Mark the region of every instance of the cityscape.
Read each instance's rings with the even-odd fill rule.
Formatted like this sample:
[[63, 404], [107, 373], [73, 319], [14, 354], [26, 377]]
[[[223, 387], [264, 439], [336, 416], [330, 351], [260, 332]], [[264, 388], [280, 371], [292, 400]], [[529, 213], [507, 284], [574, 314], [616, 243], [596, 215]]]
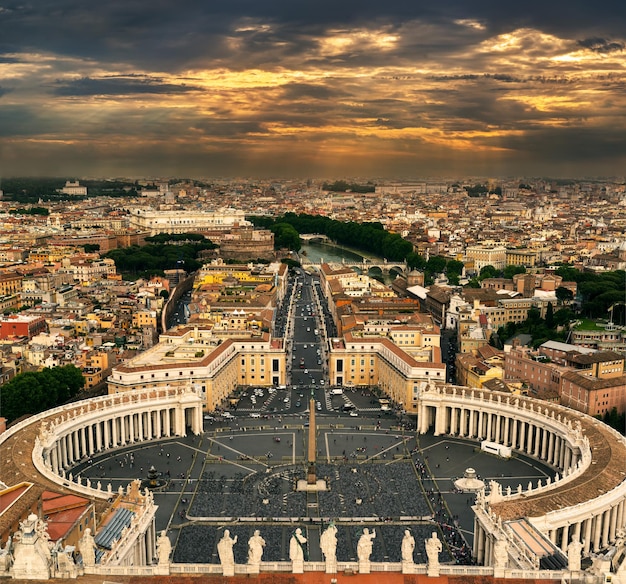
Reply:
[[75, 581], [81, 584], [243, 584], [532, 584], [626, 584], [626, 6], [616, 2], [423, 0], [362, 1], [107, 2], [4, 0], [0, 7], [0, 577], [9, 581]]
[[624, 550], [626, 374], [625, 183], [616, 179], [472, 179], [405, 180], [181, 179], [5, 179], [0, 201], [2, 405], [2, 552], [3, 574], [18, 579], [191, 575], [327, 575], [352, 578], [385, 573], [388, 582], [409, 574], [425, 582], [436, 576], [465, 582], [477, 578], [568, 579], [575, 581], [620, 582]]

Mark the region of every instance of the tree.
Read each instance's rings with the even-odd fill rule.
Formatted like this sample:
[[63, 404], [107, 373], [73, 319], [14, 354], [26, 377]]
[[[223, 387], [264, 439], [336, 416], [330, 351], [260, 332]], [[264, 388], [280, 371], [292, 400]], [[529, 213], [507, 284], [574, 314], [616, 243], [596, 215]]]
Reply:
[[512, 279], [514, 275], [524, 273], [526, 272], [526, 268], [523, 266], [511, 265], [507, 265], [503, 271], [503, 277], [507, 279]]
[[552, 303], [548, 303], [546, 310], [545, 321], [546, 326], [549, 330], [554, 328], [554, 311]]
[[3, 414], [10, 422], [24, 415], [38, 413], [64, 403], [77, 394], [84, 385], [85, 381], [80, 369], [72, 365], [68, 365], [63, 367], [47, 368], [39, 372], [27, 372], [18, 375], [0, 387], [0, 393], [3, 409]]
[[426, 264], [426, 271], [432, 274], [437, 274], [442, 273], [445, 269], [447, 263], [444, 257], [438, 256], [431, 256]]
[[572, 291], [570, 289], [560, 286], [555, 290], [555, 294], [558, 302], [560, 304], [568, 303], [572, 301], [574, 296]]
[[493, 278], [498, 276], [499, 272], [494, 266], [490, 265], [485, 265], [480, 271], [478, 279], [481, 281], [488, 278]]

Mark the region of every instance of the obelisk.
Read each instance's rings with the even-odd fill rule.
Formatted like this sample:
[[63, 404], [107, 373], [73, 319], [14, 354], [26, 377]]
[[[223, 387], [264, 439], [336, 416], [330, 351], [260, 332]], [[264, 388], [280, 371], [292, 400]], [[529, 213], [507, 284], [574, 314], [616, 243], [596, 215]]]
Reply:
[[313, 387], [311, 388], [311, 395], [309, 405], [309, 423], [308, 442], [307, 465], [307, 471], [306, 480], [302, 479], [297, 481], [297, 491], [323, 491], [327, 490], [327, 485], [325, 480], [321, 479], [317, 479], [316, 472], [316, 456], [317, 452], [316, 443], [316, 432], [315, 399]]
[[315, 405], [313, 390], [311, 390], [311, 394], [309, 408], [309, 429], [308, 452], [307, 463], [308, 461], [307, 480], [307, 485], [316, 485], [317, 480], [316, 477], [316, 470], [315, 466], [316, 462], [316, 438]]

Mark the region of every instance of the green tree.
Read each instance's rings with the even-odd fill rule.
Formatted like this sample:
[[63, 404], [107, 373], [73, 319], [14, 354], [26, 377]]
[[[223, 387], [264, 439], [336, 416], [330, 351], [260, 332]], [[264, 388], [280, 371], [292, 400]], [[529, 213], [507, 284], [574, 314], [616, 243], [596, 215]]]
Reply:
[[570, 289], [560, 286], [555, 290], [555, 294], [558, 302], [560, 304], [568, 303], [572, 301], [574, 296], [572, 291]]
[[71, 364], [63, 367], [47, 368], [39, 372], [28, 372], [18, 375], [0, 387], [0, 395], [4, 416], [11, 421], [28, 414], [35, 414], [64, 403], [77, 394], [84, 385], [85, 381], [80, 370]]
[[545, 324], [548, 329], [553, 329], [555, 325], [554, 320], [554, 311], [552, 303], [548, 303], [546, 310], [545, 320]]
[[498, 276], [499, 272], [493, 265], [488, 265], [483, 267], [480, 271], [478, 279], [481, 281], [488, 278], [494, 278]]
[[508, 265], [503, 269], [503, 277], [507, 279], [512, 279], [514, 275], [524, 273], [526, 272], [526, 268], [524, 266]]

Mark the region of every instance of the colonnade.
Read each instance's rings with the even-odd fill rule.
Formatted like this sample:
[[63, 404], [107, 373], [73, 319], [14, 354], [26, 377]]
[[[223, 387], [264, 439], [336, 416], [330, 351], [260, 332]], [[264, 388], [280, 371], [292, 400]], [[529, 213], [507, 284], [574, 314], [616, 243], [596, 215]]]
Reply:
[[79, 408], [76, 404], [64, 407], [57, 418], [50, 418], [42, 426], [40, 437], [42, 448], [42, 463], [55, 475], [61, 477], [76, 463], [106, 450], [124, 447], [135, 443], [175, 436], [186, 436], [188, 431], [197, 434], [202, 433], [202, 400], [190, 387], [154, 391], [140, 391], [99, 398], [83, 402]]
[[576, 466], [581, 451], [566, 437], [562, 435], [563, 429], [556, 428], [554, 421], [537, 415], [530, 419], [525, 415], [523, 410], [514, 413], [503, 410], [491, 411], [484, 408], [471, 409], [471, 403], [463, 406], [442, 405], [436, 413], [436, 422], [435, 426], [437, 434], [448, 434], [470, 439], [491, 441], [511, 448], [543, 461], [563, 471]]
[[[423, 434], [433, 428], [435, 435], [447, 434], [479, 441], [486, 440], [503, 445], [553, 466], [561, 476], [560, 480], [549, 482], [543, 487], [496, 498], [497, 504], [488, 501], [477, 504], [474, 540], [474, 553], [478, 562], [492, 563], [493, 545], [492, 523], [501, 512], [506, 519], [525, 515], [545, 538], [566, 553], [571, 542], [582, 542], [585, 554], [605, 549], [616, 541], [620, 531], [626, 527], [626, 481], [617, 468], [626, 457], [626, 440], [612, 429], [583, 414], [573, 412], [554, 404], [547, 404], [530, 399], [465, 388], [447, 387], [429, 387], [421, 392], [418, 419], [418, 431]], [[593, 448], [602, 450], [610, 449], [612, 459], [594, 467]], [[520, 499], [524, 501], [523, 509], [514, 507]], [[507, 501], [514, 505], [507, 510]], [[590, 443], [589, 436], [593, 436], [594, 444]], [[584, 485], [596, 485], [588, 489]]]
[[189, 419], [188, 410], [165, 406], [159, 407], [155, 404], [154, 408], [142, 411], [132, 411], [120, 414], [115, 413], [103, 418], [99, 417], [85, 422], [80, 427], [74, 426], [59, 436], [52, 446], [43, 452], [53, 471], [58, 474], [86, 457], [90, 457], [99, 452], [114, 448], [123, 447], [133, 443], [173, 436], [185, 436], [188, 428], [192, 426]]

